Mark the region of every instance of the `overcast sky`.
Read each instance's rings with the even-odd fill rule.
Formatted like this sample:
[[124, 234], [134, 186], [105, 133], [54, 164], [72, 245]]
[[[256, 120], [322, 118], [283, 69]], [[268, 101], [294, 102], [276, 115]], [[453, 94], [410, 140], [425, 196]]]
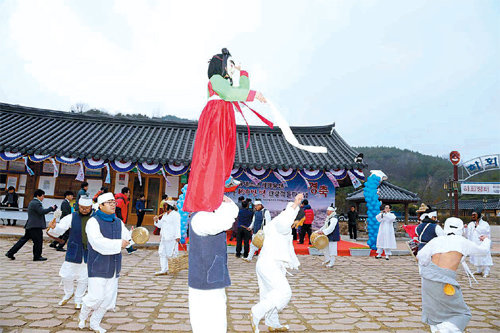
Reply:
[[[409, 1], [344, 0], [305, 1], [139, 1], [135, 0], [35, 1], [18, 1], [0, 0], [0, 102], [67, 111], [77, 102], [115, 113], [140, 113], [159, 116], [169, 114], [196, 120], [206, 101], [207, 61], [226, 46], [250, 73], [252, 87], [271, 99], [288, 118], [291, 125], [322, 125], [336, 123], [336, 129], [351, 146], [394, 146], [440, 156], [446, 155], [452, 150], [460, 150], [464, 159], [500, 152], [500, 1], [491, 0]], [[265, 115], [271, 115], [267, 108], [257, 102], [253, 105]], [[259, 124], [249, 114], [252, 124]]]

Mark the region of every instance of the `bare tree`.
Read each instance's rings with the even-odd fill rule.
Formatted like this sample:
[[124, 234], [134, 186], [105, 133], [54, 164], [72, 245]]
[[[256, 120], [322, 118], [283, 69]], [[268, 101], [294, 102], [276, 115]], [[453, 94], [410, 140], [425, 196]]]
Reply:
[[78, 113], [82, 113], [88, 110], [89, 108], [89, 106], [87, 104], [83, 103], [79, 102], [81, 103], [77, 103], [71, 106], [71, 112]]

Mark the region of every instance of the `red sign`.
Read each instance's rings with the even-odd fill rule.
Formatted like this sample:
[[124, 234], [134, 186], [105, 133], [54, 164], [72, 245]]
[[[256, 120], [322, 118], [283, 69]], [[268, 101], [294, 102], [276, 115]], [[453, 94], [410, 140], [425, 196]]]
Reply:
[[457, 151], [452, 151], [449, 156], [450, 160], [453, 165], [458, 165], [458, 164], [460, 161], [460, 153]]

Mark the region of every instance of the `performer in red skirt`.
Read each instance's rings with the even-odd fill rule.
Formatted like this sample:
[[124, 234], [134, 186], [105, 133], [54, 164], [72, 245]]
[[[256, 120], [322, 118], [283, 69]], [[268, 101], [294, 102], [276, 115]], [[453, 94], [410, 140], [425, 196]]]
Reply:
[[[187, 190], [183, 210], [189, 212], [205, 211], [210, 212], [215, 210], [221, 205], [225, 189], [225, 183], [230, 177], [235, 157], [236, 137], [236, 128], [234, 106], [241, 113], [241, 108], [238, 102], [252, 101], [256, 99], [263, 103], [267, 102], [262, 94], [250, 89], [248, 73], [241, 70], [240, 66], [236, 66], [228, 50], [224, 48], [221, 54], [214, 55], [209, 63], [208, 74], [209, 79], [208, 88], [209, 99], [200, 117], [197, 130]], [[240, 71], [239, 87], [232, 87], [232, 76], [236, 70]], [[257, 114], [267, 124], [272, 127], [272, 124]]]

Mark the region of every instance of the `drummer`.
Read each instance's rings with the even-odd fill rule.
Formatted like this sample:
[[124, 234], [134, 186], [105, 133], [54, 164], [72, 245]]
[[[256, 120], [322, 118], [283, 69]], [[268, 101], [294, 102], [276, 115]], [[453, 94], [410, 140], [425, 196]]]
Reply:
[[254, 245], [253, 241], [257, 234], [266, 224], [266, 222], [271, 221], [271, 216], [269, 210], [265, 209], [260, 199], [256, 199], [254, 202], [254, 207], [255, 211], [253, 217], [252, 222], [249, 227], [253, 233], [252, 237], [252, 241], [250, 245], [250, 250], [248, 256], [243, 260], [251, 261], [256, 251], [260, 249]]
[[337, 242], [340, 241], [340, 232], [338, 220], [336, 217], [336, 208], [332, 206], [328, 206], [326, 214], [327, 214], [324, 225], [317, 231], [318, 234], [327, 236], [329, 240], [329, 245], [322, 250], [325, 259], [321, 265], [326, 265], [326, 267], [333, 267], [337, 253]]

